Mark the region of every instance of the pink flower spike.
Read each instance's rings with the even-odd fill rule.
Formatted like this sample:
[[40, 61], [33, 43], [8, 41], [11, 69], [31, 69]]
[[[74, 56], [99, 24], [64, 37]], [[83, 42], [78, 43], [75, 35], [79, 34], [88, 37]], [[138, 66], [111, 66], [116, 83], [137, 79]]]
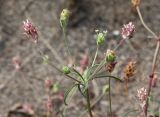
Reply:
[[123, 39], [132, 38], [133, 35], [135, 31], [135, 27], [133, 23], [132, 22], [128, 22], [130, 23], [124, 25], [121, 32], [121, 35]]
[[33, 24], [32, 21], [31, 23], [28, 19], [25, 21], [23, 21], [23, 26], [24, 34], [35, 43], [39, 42], [38, 41], [38, 33], [36, 28]]
[[147, 97], [147, 91], [144, 87], [142, 88], [137, 90], [137, 96], [140, 102], [141, 107], [144, 108], [144, 107], [146, 103]]
[[12, 58], [12, 63], [17, 71], [18, 70], [21, 68], [21, 61], [19, 57], [16, 56]]

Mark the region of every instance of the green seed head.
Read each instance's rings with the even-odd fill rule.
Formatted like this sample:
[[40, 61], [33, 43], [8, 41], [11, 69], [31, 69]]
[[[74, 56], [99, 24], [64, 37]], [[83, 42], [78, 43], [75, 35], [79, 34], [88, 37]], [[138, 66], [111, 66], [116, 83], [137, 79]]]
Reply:
[[69, 67], [65, 66], [63, 66], [62, 70], [64, 74], [69, 74], [71, 72]]
[[60, 15], [60, 23], [62, 28], [66, 28], [68, 24], [70, 13], [71, 12], [67, 9], [63, 9]]
[[114, 62], [116, 58], [116, 55], [114, 51], [112, 50], [107, 50], [106, 57], [106, 61], [109, 62]]

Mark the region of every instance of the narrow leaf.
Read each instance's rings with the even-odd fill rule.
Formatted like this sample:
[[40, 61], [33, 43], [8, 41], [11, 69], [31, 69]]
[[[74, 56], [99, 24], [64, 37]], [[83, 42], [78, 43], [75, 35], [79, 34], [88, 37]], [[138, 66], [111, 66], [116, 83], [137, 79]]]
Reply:
[[71, 97], [70, 94], [72, 95], [74, 93], [73, 89], [77, 86], [79, 85], [77, 84], [75, 84], [71, 86], [65, 93], [64, 98], [64, 102], [66, 106], [67, 104], [67, 99]]

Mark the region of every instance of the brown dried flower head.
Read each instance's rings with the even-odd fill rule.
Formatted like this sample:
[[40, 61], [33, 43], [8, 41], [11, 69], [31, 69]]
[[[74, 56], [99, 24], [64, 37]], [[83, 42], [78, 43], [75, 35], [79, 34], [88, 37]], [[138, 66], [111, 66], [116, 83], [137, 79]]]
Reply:
[[134, 61], [130, 61], [126, 66], [124, 70], [125, 77], [128, 78], [133, 76], [135, 72], [136, 68], [136, 62]]
[[113, 62], [109, 63], [106, 67], [106, 70], [111, 73], [111, 71], [112, 73], [114, 69], [117, 63], [118, 62]]
[[133, 0], [131, 1], [134, 7], [136, 7], [140, 5], [141, 0]]

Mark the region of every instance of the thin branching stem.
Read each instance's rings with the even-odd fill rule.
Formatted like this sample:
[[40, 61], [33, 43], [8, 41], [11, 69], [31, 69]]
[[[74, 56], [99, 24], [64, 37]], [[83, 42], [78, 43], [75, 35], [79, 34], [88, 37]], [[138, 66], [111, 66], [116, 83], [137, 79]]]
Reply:
[[[160, 40], [156, 34], [148, 27], [144, 21], [139, 8], [137, 5], [136, 9], [142, 24], [143, 24], [144, 28], [153, 35], [154, 39], [158, 40], [154, 54], [152, 65], [150, 77], [148, 78], [150, 78], [149, 81], [147, 93], [148, 97], [150, 96], [150, 94], [152, 87], [152, 82], [154, 75], [154, 71], [155, 73], [157, 59], [160, 47]], [[148, 99], [147, 97], [145, 108], [144, 106], [144, 111], [146, 117], [147, 115], [149, 104], [149, 97]]]
[[137, 5], [136, 9], [142, 24], [143, 24], [144, 28], [149, 32], [155, 37], [157, 37], [157, 36], [146, 24], [143, 19], [142, 15], [138, 6]]
[[63, 28], [63, 32], [64, 38], [65, 47], [67, 51], [69, 57], [72, 58], [71, 55], [69, 47], [67, 40], [66, 33], [66, 28]]

